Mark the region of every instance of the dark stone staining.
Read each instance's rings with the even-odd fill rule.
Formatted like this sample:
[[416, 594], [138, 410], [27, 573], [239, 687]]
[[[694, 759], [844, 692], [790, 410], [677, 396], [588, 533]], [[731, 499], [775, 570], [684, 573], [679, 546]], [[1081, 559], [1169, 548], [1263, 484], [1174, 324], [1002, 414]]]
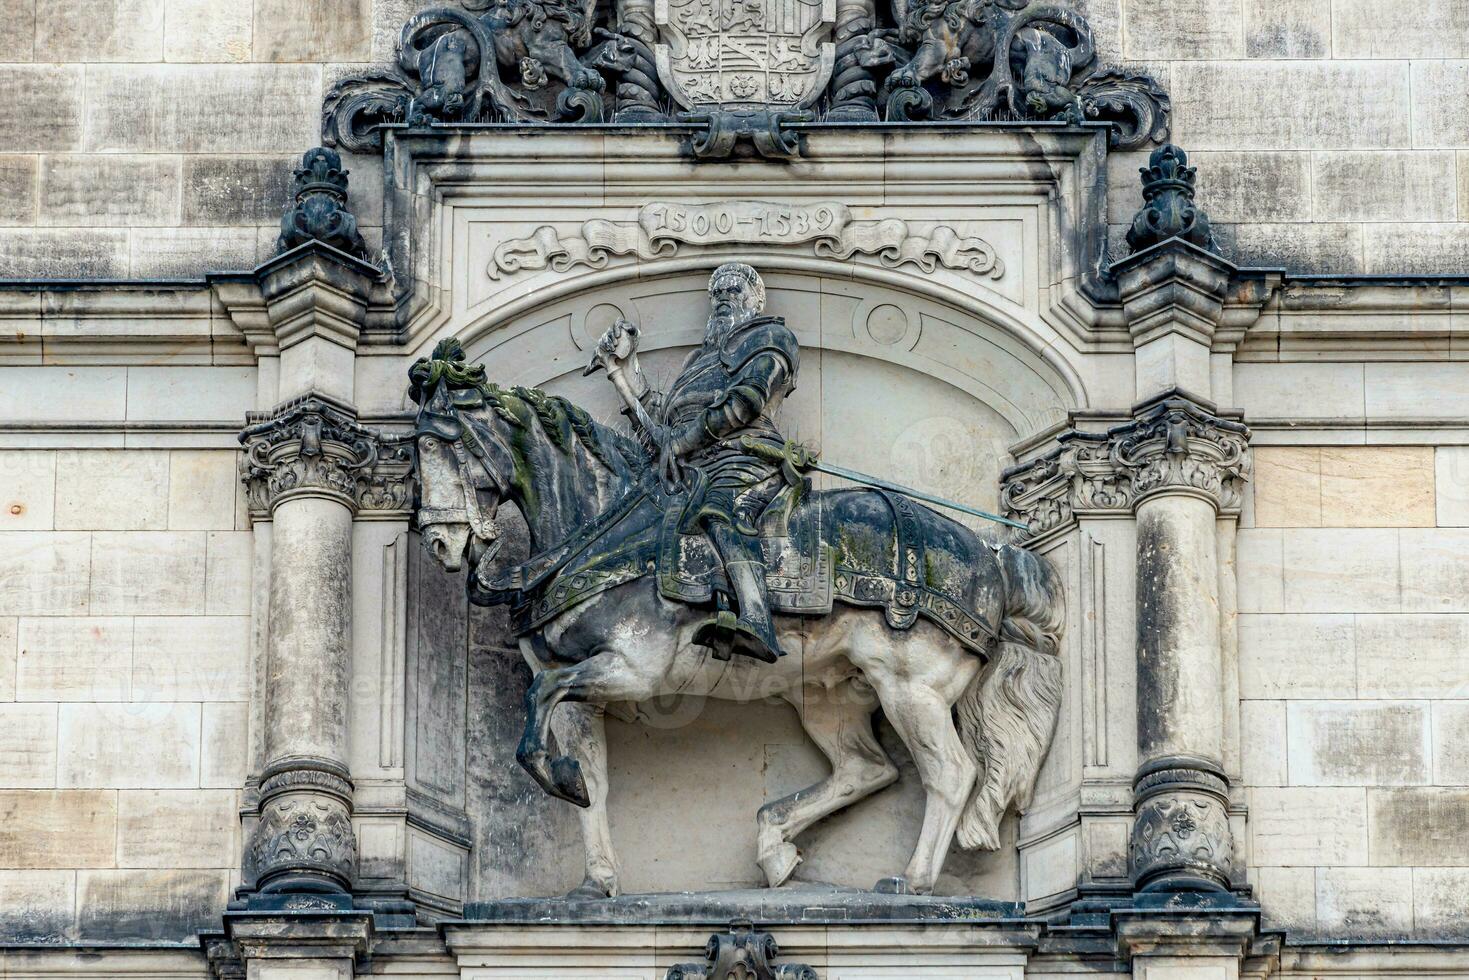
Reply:
[[1169, 729], [1180, 682], [1176, 660], [1169, 653], [1169, 645], [1179, 629], [1185, 612], [1180, 606], [1186, 573], [1164, 516], [1155, 509], [1144, 508], [1138, 516], [1136, 611], [1138, 643], [1138, 734], [1140, 751], [1145, 755], [1151, 754], [1154, 746], [1169, 744]]
[[1195, 203], [1197, 170], [1188, 166], [1187, 152], [1169, 143], [1151, 154], [1148, 167], [1141, 169], [1144, 206], [1137, 212], [1126, 240], [1135, 253], [1172, 239], [1178, 238], [1211, 252], [1218, 249], [1206, 214]]
[[293, 160], [283, 157], [185, 157], [183, 175], [183, 220], [186, 225], [211, 226], [261, 225], [275, 223], [281, 217], [282, 202], [291, 200]]
[[180, 942], [190, 940], [201, 930], [217, 927], [226, 899], [226, 882], [220, 872], [160, 871], [115, 871], [79, 875], [77, 940], [84, 942]]

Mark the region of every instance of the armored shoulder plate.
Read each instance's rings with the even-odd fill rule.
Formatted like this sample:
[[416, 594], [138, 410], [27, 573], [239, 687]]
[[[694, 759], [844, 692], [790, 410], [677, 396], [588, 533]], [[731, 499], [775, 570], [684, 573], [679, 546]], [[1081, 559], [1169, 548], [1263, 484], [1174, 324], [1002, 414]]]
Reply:
[[721, 361], [731, 374], [737, 374], [757, 355], [766, 351], [773, 351], [783, 356], [789, 364], [793, 389], [799, 366], [799, 345], [792, 331], [786, 326], [783, 318], [778, 316], [759, 316], [738, 327], [725, 342], [721, 350]]

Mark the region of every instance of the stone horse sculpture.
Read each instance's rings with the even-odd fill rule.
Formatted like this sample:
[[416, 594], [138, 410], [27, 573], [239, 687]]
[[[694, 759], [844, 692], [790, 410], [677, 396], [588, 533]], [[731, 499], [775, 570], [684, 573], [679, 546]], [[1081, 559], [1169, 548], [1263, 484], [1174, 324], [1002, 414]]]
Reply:
[[[931, 893], [954, 836], [966, 848], [998, 849], [1000, 820], [1011, 803], [1025, 806], [1054, 730], [1062, 687], [1058, 643], [1063, 611], [1058, 578], [1044, 560], [1023, 548], [993, 540], [899, 495], [862, 488], [805, 494], [798, 506], [772, 505], [776, 536], [768, 538], [771, 601], [781, 645], [791, 654], [769, 665], [742, 656], [723, 660], [691, 638], [708, 611], [688, 601], [710, 569], [699, 565], [699, 543], [678, 531], [683, 502], [659, 480], [643, 446], [597, 423], [568, 401], [534, 389], [498, 387], [449, 339], [411, 369], [421, 501], [417, 518], [424, 544], [446, 569], [459, 570], [468, 559], [470, 600], [480, 604], [510, 602], [523, 652], [534, 672], [517, 760], [546, 792], [580, 806], [587, 876], [573, 898], [617, 895], [618, 869], [607, 818], [608, 771], [603, 719], [606, 708], [676, 693], [748, 702], [777, 694], [796, 708], [806, 732], [830, 762], [831, 774], [811, 787], [766, 804], [758, 812], [758, 861], [772, 888], [788, 880], [801, 860], [793, 839], [817, 821], [893, 783], [899, 774], [874, 735], [872, 715], [879, 705], [913, 756], [927, 796], [920, 838], [904, 874], [878, 882], [878, 891]], [[506, 502], [519, 509], [529, 529], [531, 559], [507, 572], [497, 568], [497, 509]]]

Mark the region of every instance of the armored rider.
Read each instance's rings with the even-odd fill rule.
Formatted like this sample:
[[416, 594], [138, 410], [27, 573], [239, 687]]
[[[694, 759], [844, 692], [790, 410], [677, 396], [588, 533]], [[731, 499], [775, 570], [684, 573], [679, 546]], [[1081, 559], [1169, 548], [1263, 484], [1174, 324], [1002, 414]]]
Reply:
[[692, 518], [707, 532], [721, 558], [738, 613], [723, 608], [697, 628], [693, 641], [721, 652], [730, 650], [771, 663], [783, 654], [776, 636], [769, 606], [757, 523], [785, 483], [799, 484], [803, 452], [783, 438], [771, 419], [780, 403], [795, 387], [799, 363], [799, 345], [781, 317], [764, 315], [765, 289], [759, 274], [747, 264], [726, 263], [714, 271], [708, 286], [711, 308], [704, 341], [688, 358], [666, 393], [651, 390], [637, 363], [638, 327], [620, 320], [600, 340], [598, 352], [634, 418], [643, 426], [666, 484], [688, 486]]

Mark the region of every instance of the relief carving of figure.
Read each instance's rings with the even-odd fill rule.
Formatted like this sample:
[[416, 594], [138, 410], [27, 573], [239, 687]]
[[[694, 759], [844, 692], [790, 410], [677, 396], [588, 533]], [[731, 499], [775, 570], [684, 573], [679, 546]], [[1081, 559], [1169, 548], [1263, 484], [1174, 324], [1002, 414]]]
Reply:
[[[598, 344], [595, 359], [617, 385], [636, 429], [636, 439], [598, 423], [562, 397], [494, 384], [451, 338], [409, 372], [415, 402], [420, 532], [429, 552], [450, 571], [466, 567], [470, 600], [483, 605], [506, 603], [533, 677], [517, 760], [545, 791], [579, 806], [587, 870], [578, 898], [618, 894], [618, 864], [608, 823], [605, 711], [675, 693], [745, 702], [781, 696], [797, 707], [801, 724], [831, 765], [817, 784], [761, 806], [757, 819], [757, 860], [772, 888], [790, 879], [802, 859], [793, 839], [811, 825], [893, 783], [899, 772], [873, 734], [872, 715], [880, 706], [914, 757], [927, 796], [921, 831], [907, 868], [877, 884], [880, 891], [930, 893], [954, 839], [966, 848], [998, 848], [1000, 820], [1011, 806], [1025, 806], [1052, 737], [1061, 696], [1059, 637], [1064, 617], [1059, 578], [1044, 559], [1000, 536], [980, 533], [891, 489], [869, 486], [812, 492], [805, 476], [814, 456], [784, 438], [773, 418], [800, 371], [796, 336], [779, 317], [764, 314], [764, 284], [749, 266], [728, 263], [712, 275], [706, 337], [665, 392], [651, 390], [637, 365], [638, 329], [620, 322]], [[496, 513], [503, 504], [519, 509], [529, 530], [529, 557], [511, 562], [501, 555]]]

